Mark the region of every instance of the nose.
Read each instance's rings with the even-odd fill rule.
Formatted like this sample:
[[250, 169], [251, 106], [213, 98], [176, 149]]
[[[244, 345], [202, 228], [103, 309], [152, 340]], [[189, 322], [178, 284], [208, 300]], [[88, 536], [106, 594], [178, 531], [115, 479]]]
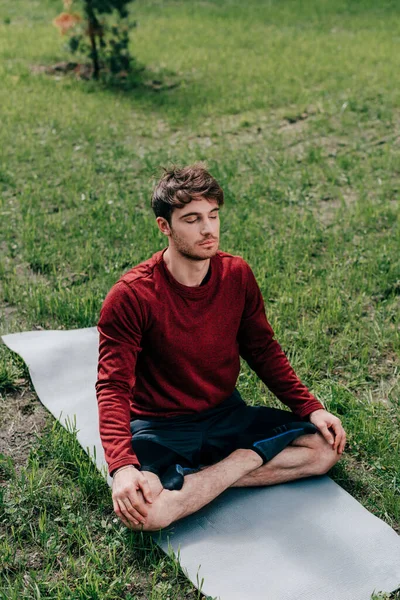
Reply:
[[208, 218], [204, 219], [202, 223], [201, 232], [203, 235], [212, 232], [212, 222]]

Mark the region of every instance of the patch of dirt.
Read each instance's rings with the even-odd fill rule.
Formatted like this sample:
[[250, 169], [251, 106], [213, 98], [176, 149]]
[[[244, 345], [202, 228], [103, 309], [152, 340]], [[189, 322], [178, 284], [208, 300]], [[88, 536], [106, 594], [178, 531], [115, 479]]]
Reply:
[[394, 390], [400, 389], [400, 379], [399, 372], [400, 362], [396, 353], [392, 351], [388, 351], [384, 355], [372, 356], [368, 365], [368, 373], [375, 385], [369, 394], [370, 400], [374, 402], [379, 402], [387, 406], [392, 406], [389, 397]]
[[21, 262], [15, 265], [15, 272], [18, 277], [18, 279], [30, 282], [36, 285], [36, 284], [40, 283], [46, 285], [50, 285], [50, 282], [46, 276], [42, 274], [39, 270], [33, 270], [30, 265], [26, 262]]
[[335, 221], [338, 211], [342, 208], [350, 208], [358, 199], [358, 192], [351, 188], [348, 187], [341, 189], [340, 196], [324, 196], [313, 210], [316, 219], [326, 226], [331, 226]]
[[48, 412], [39, 401], [35, 393], [31, 391], [27, 386], [21, 391], [7, 393], [0, 396], [0, 404], [1, 408], [0, 417], [0, 453], [12, 458], [16, 469], [25, 465], [36, 434], [42, 430], [46, 422]]
[[[5, 269], [5, 280], [7, 280], [7, 273], [10, 271], [17, 275], [17, 279], [24, 282], [26, 284], [31, 283], [35, 284], [40, 283], [47, 285], [50, 285], [50, 281], [41, 273], [32, 269], [29, 263], [25, 261], [19, 256], [11, 257], [9, 254], [9, 250], [7, 245], [5, 242], [0, 245], [0, 252], [3, 256], [3, 262]], [[4, 296], [2, 281], [0, 279], [0, 316], [3, 311], [10, 310], [13, 312], [18, 310], [3, 300]]]
[[[42, 430], [45, 424], [48, 412], [40, 402], [34, 391], [30, 389], [29, 380], [21, 379], [17, 383], [21, 389], [11, 392], [0, 393], [0, 453], [12, 458], [17, 471], [25, 465], [36, 434]], [[28, 328], [27, 320], [18, 308], [7, 302], [0, 300], [0, 322], [2, 335], [16, 331], [16, 323], [19, 331]], [[47, 279], [41, 275], [34, 273], [27, 263], [21, 263], [16, 266], [17, 273], [26, 281], [48, 283]], [[0, 281], [0, 298], [2, 294], [2, 287]], [[30, 325], [30, 329], [36, 328]]]
[[[4, 335], [18, 331], [24, 331], [27, 327], [34, 330], [37, 326], [28, 323], [23, 309], [4, 300], [4, 294], [3, 287], [0, 280], [0, 335]], [[20, 262], [14, 265], [11, 259], [7, 257], [5, 261], [6, 267], [10, 266], [18, 276], [18, 280], [24, 282], [27, 287], [29, 284], [36, 285], [40, 284], [46, 286], [50, 286], [51, 282], [46, 276], [39, 272], [35, 272], [27, 262]]]
[[277, 134], [281, 136], [283, 145], [285, 149], [285, 153], [290, 157], [295, 159], [299, 162], [303, 161], [306, 155], [311, 139], [308, 131], [309, 125], [308, 120], [305, 118], [297, 121], [290, 122], [286, 119], [281, 122], [281, 126], [277, 129]]
[[220, 135], [224, 135], [230, 133], [235, 134], [241, 130], [245, 130], [254, 127], [259, 127], [263, 128], [270, 127], [275, 127], [277, 119], [276, 111], [263, 109], [253, 109], [255, 110], [231, 114], [213, 116], [204, 120], [202, 130], [207, 136], [212, 133], [216, 133]]
[[44, 558], [41, 552], [34, 546], [30, 547], [25, 546], [22, 551], [19, 547], [16, 551], [15, 560], [16, 563], [24, 564], [24, 567], [28, 570], [32, 569], [37, 570], [44, 566]]
[[[370, 403], [379, 403], [384, 405], [389, 408], [394, 408], [389, 396], [396, 397], [397, 390], [400, 391], [400, 359], [394, 351], [389, 350], [382, 352], [372, 348], [368, 364], [368, 389], [363, 386], [353, 391], [355, 396]], [[337, 382], [345, 388], [352, 376], [342, 367], [337, 367], [331, 371], [337, 378]], [[335, 343], [333, 338], [331, 344]]]
[[287, 124], [277, 131], [283, 133], [283, 142], [286, 146], [285, 151], [289, 157], [294, 158], [299, 162], [304, 161], [311, 150], [321, 151], [321, 155], [327, 157], [328, 162], [333, 161], [339, 153], [349, 146], [349, 142], [344, 138], [336, 135], [326, 136], [312, 135], [306, 132], [307, 122], [300, 121], [293, 124]]
[[373, 402], [378, 402], [383, 404], [387, 406], [393, 406], [389, 399], [389, 395], [390, 396], [394, 390], [400, 391], [400, 382], [399, 377], [392, 376], [387, 379], [381, 379], [378, 385], [371, 391], [370, 398]]
[[285, 119], [282, 124], [278, 130], [279, 133], [284, 134], [295, 134], [303, 132], [308, 126], [308, 123], [306, 122], [308, 115], [305, 116], [298, 119]]
[[323, 136], [318, 139], [318, 147], [323, 149], [325, 154], [334, 158], [337, 154], [339, 149], [349, 146], [349, 141], [345, 137], [341, 137], [336, 135], [332, 135], [330, 136]]
[[[80, 80], [90, 80], [94, 78], [93, 75], [94, 71], [92, 63], [79, 63], [68, 61], [64, 61], [51, 65], [31, 65], [30, 68], [32, 74], [46, 74], [51, 76], [55, 79], [59, 79], [63, 76], [71, 75]], [[134, 75], [142, 74], [142, 81], [140, 82], [143, 86], [156, 92], [174, 89], [179, 86], [181, 82], [174, 76], [155, 73], [149, 68], [142, 67], [134, 70]], [[115, 80], [122, 82], [128, 80], [129, 72], [122, 69], [121, 71], [112, 75]], [[101, 72], [106, 72], [110, 75], [109, 70], [101, 66]]]
[[9, 318], [18, 311], [18, 307], [13, 306], [6, 302], [2, 302], [0, 303], [0, 307], [1, 315], [2, 313], [4, 319], [8, 319]]
[[74, 74], [76, 78], [88, 80], [92, 78], [93, 68], [90, 64], [81, 64], [74, 62], [64, 61], [51, 65], [31, 65], [30, 69], [33, 74], [41, 74], [43, 73], [54, 76], [59, 77], [62, 75]]

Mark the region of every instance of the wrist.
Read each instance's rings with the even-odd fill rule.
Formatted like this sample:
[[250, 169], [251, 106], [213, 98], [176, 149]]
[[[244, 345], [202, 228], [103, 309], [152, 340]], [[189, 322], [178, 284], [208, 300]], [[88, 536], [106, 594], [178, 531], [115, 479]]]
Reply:
[[324, 411], [326, 412], [326, 409], [324, 408], [321, 408], [317, 409], [311, 412], [310, 415], [312, 415], [317, 412]]
[[112, 477], [115, 477], [116, 474], [121, 471], [127, 469], [133, 469], [137, 468], [132, 464], [128, 464], [130, 465], [125, 465], [118, 468], [113, 472]]

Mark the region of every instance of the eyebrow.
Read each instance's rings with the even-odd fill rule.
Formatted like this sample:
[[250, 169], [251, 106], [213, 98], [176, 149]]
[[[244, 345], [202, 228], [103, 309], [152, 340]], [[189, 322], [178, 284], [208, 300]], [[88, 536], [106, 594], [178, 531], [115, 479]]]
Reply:
[[[194, 216], [192, 215], [198, 216], [202, 216], [202, 213], [196, 212], [189, 212], [191, 213], [187, 213], [178, 218], [181, 220], [189, 216]], [[212, 212], [219, 211], [219, 207], [216, 207], [210, 211], [210, 215]]]

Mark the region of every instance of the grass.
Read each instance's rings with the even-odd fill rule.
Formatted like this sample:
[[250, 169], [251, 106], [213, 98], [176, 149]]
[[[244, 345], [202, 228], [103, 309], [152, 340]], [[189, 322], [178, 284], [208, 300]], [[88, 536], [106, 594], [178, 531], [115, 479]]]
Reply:
[[[75, 600], [90, 598], [149, 598], [162, 600], [168, 596], [163, 594], [176, 586], [180, 593], [170, 594], [170, 598], [180, 598], [189, 585], [172, 559], [165, 556], [152, 542], [148, 536], [131, 532], [119, 523], [112, 513], [108, 487], [75, 439], [57, 423], [52, 423], [43, 433], [40, 444], [30, 453], [27, 467], [17, 476], [10, 461], [3, 460], [3, 471], [9, 483], [2, 501], [2, 516], [10, 528], [10, 537], [3, 536], [0, 542], [3, 557], [1, 598], [20, 600], [22, 598], [70, 598]], [[151, 588], [151, 596], [147, 595], [146, 588]]]
[[[32, 65], [51, 64], [67, 57], [51, 20], [62, 10], [58, 1], [3, 1], [0, 16], [0, 103], [2, 110], [0, 180], [1, 200], [0, 325], [2, 333], [38, 328], [71, 328], [95, 325], [102, 300], [119, 275], [166, 245], [157, 230], [149, 205], [152, 183], [159, 177], [161, 165], [205, 160], [227, 194], [222, 216], [221, 249], [243, 256], [251, 264], [264, 296], [267, 314], [280, 342], [301, 378], [343, 423], [349, 439], [346, 455], [330, 475], [367, 508], [400, 532], [399, 453], [400, 246], [399, 215], [400, 93], [392, 78], [400, 66], [400, 21], [395, 1], [248, 0], [245, 5], [229, 0], [198, 2], [139, 0], [131, 6], [139, 25], [132, 35], [132, 53], [147, 67], [143, 81], [131, 90], [115, 90], [67, 77], [51, 77], [31, 72]], [[73, 439], [49, 418], [24, 465], [16, 464], [10, 451], [2, 457], [0, 545], [4, 556], [0, 598], [100, 598], [200, 598], [171, 558], [165, 557], [147, 537], [128, 532], [113, 517], [108, 488]], [[0, 347], [0, 390], [3, 410], [29, 387], [26, 369], [14, 355]], [[238, 384], [242, 395], [250, 402], [280, 406], [244, 363]], [[179, 86], [156, 93], [145, 79], [173, 79]]]

